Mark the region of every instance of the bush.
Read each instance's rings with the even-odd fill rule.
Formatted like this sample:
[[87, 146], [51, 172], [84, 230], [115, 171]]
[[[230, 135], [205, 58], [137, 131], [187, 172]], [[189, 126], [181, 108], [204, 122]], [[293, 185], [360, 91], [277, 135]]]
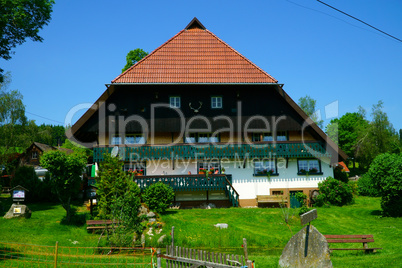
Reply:
[[154, 211], [159, 213], [163, 213], [169, 206], [173, 200], [174, 196], [174, 192], [172, 188], [168, 186], [161, 182], [159, 182], [149, 186], [145, 191], [143, 195], [144, 202], [147, 204], [150, 209]]
[[358, 190], [358, 194], [362, 196], [379, 197], [380, 195], [379, 189], [375, 187], [371, 177], [366, 174], [359, 178], [358, 182], [357, 180]]
[[300, 204], [301, 202], [301, 206], [299, 210], [299, 215], [303, 214], [309, 211], [310, 210], [307, 206], [307, 195], [302, 192], [297, 192], [295, 195], [295, 197]]
[[325, 196], [323, 194], [319, 194], [317, 197], [313, 198], [314, 204], [313, 206], [316, 207], [323, 207], [325, 204]]
[[381, 198], [381, 205], [383, 212], [383, 216], [402, 217], [402, 179], [402, 155], [399, 155], [386, 153], [377, 156], [372, 163], [366, 175], [371, 179], [372, 186], [379, 191]]
[[320, 194], [320, 195], [324, 195], [323, 196], [324, 201], [329, 203], [333, 205], [341, 206], [352, 203], [353, 201], [353, 195], [352, 190], [349, 185], [331, 177], [328, 177], [325, 181], [318, 183]]

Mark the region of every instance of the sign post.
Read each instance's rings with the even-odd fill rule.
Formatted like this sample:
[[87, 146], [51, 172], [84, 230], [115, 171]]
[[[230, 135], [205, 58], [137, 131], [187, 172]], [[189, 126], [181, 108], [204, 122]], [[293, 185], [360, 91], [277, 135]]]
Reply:
[[317, 218], [317, 210], [315, 209], [312, 210], [307, 212], [301, 215], [300, 216], [301, 220], [301, 224], [302, 226], [306, 224], [308, 224], [306, 228], [306, 232], [305, 247], [305, 257], [307, 257], [308, 253], [308, 243], [310, 227], [311, 221], [312, 221]]

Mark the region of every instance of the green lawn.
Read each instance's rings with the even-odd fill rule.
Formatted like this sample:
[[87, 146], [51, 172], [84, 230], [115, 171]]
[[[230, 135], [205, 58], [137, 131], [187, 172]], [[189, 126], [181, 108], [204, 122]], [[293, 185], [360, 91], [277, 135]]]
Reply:
[[[299, 217], [295, 216], [291, 218], [288, 227], [282, 219], [282, 213], [280, 209], [242, 208], [204, 210], [200, 209], [182, 210], [170, 210], [161, 218], [165, 225], [161, 234], [169, 234], [172, 226], [175, 226], [175, 245], [225, 253], [243, 254], [241, 246], [243, 237], [247, 239], [250, 258], [256, 260], [256, 267], [276, 267], [282, 250], [291, 236], [301, 229]], [[397, 267], [402, 266], [402, 218], [384, 218], [380, 216], [380, 198], [357, 197], [354, 205], [342, 207], [318, 208], [318, 218], [312, 223], [322, 234], [373, 234], [376, 242], [371, 244], [372, 247], [383, 247], [376, 253], [366, 255], [362, 252], [348, 251], [334, 252], [331, 258], [335, 267]], [[65, 213], [60, 205], [50, 204], [27, 205], [33, 210], [32, 219], [15, 219], [7, 220], [0, 217], [0, 242], [11, 242], [29, 244], [54, 246], [57, 240], [60, 246], [83, 247], [92, 247], [97, 245], [98, 235], [86, 233], [85, 225], [64, 225], [60, 223]], [[212, 225], [218, 223], [227, 223], [229, 228], [220, 230]], [[9, 206], [3, 200], [3, 211], [0, 216], [4, 215]], [[148, 241], [146, 246], [155, 246], [155, 238]], [[360, 243], [353, 246], [362, 246]], [[81, 213], [86, 213], [82, 208]]]

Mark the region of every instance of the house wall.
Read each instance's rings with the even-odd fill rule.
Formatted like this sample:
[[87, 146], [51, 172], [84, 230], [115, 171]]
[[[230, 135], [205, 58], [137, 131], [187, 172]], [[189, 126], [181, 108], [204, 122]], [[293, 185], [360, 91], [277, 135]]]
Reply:
[[[225, 169], [225, 174], [232, 174], [232, 185], [239, 194], [241, 207], [253, 206], [257, 206], [256, 195], [271, 195], [273, 190], [278, 191], [282, 191], [286, 194], [290, 191], [303, 191], [308, 195], [310, 190], [318, 189], [318, 183], [323, 181], [329, 176], [333, 176], [333, 170], [329, 164], [329, 158], [323, 158], [321, 161], [321, 167], [322, 175], [298, 175], [297, 157], [288, 160], [286, 168], [286, 160], [278, 160], [277, 163], [279, 176], [266, 177], [268, 176], [253, 176], [254, 168], [252, 160], [248, 160], [243, 168], [242, 160], [223, 161], [221, 164]], [[173, 175], [177, 174], [182, 175], [188, 174], [189, 171], [192, 174], [197, 174], [197, 161], [193, 160], [177, 160], [173, 170], [172, 161], [166, 160], [152, 161], [147, 162], [147, 175]], [[176, 195], [177, 201], [207, 200], [206, 193], [200, 192], [178, 192]], [[224, 196], [217, 194], [216, 196], [209, 194], [209, 200], [219, 200]]]
[[[289, 159], [289, 160], [287, 169], [285, 163], [282, 164], [278, 163], [278, 176], [271, 176], [269, 180], [267, 176], [253, 176], [253, 168], [252, 161], [247, 161], [245, 168], [243, 168], [242, 163], [230, 162], [225, 164], [226, 174], [232, 174], [232, 184], [240, 196], [240, 206], [257, 206], [257, 200], [256, 202], [257, 195], [270, 195], [272, 189], [279, 190], [301, 190], [305, 189], [308, 195], [308, 190], [314, 189], [318, 189], [318, 183], [323, 181], [329, 176], [333, 176], [333, 169], [325, 161], [321, 161], [322, 175], [298, 175], [297, 158]], [[323, 160], [329, 161], [329, 158]]]

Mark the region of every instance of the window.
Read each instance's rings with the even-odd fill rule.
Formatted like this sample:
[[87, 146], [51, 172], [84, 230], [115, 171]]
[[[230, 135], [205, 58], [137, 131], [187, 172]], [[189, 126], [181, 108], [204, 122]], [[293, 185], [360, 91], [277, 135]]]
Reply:
[[145, 144], [145, 138], [143, 134], [127, 134], [125, 137], [125, 144]]
[[[262, 133], [262, 132], [260, 133], [253, 133], [252, 136], [252, 140], [253, 142], [266, 141], [274, 141], [274, 138], [271, 132]], [[279, 131], [277, 132], [276, 141], [287, 141], [287, 133], [284, 131]]]
[[210, 133], [192, 133], [190, 134], [189, 134], [184, 138], [184, 142], [187, 143], [215, 143], [219, 142], [219, 136], [212, 136], [212, 134]]
[[180, 101], [180, 97], [178, 96], [174, 96], [170, 97], [170, 108], [180, 108], [181, 104]]
[[273, 137], [271, 133], [253, 133], [252, 136], [252, 141], [258, 142], [259, 141], [273, 141]]
[[122, 137], [118, 135], [113, 135], [111, 141], [110, 139], [110, 144], [113, 145], [117, 145], [122, 144]]
[[206, 172], [210, 172], [214, 174], [220, 174], [220, 163], [217, 161], [211, 161], [209, 162], [198, 162], [198, 168], [199, 172], [197, 173]]
[[222, 108], [222, 97], [211, 97], [211, 108]]
[[310, 174], [316, 174], [321, 173], [321, 166], [319, 160], [315, 159], [299, 159], [298, 162], [298, 174], [306, 174], [307, 172]]
[[254, 161], [254, 175], [257, 176], [267, 176], [268, 174], [272, 175], [273, 173], [274, 175], [278, 174], [275, 160], [266, 160], [260, 161], [262, 160], [258, 160]]
[[187, 137], [185, 137], [184, 142], [187, 143], [196, 143], [196, 135], [195, 133], [191, 133], [190, 135], [189, 133]]
[[145, 176], [146, 174], [146, 162], [134, 162], [130, 163], [125, 163], [123, 167], [123, 170], [134, 174], [134, 175], [141, 176]]
[[30, 158], [34, 159], [37, 159], [38, 157], [38, 152], [34, 151], [33, 153], [32, 151], [32, 157]]
[[286, 131], [278, 131], [277, 133], [276, 140], [279, 141], [287, 141], [288, 139], [287, 140], [287, 135]]

